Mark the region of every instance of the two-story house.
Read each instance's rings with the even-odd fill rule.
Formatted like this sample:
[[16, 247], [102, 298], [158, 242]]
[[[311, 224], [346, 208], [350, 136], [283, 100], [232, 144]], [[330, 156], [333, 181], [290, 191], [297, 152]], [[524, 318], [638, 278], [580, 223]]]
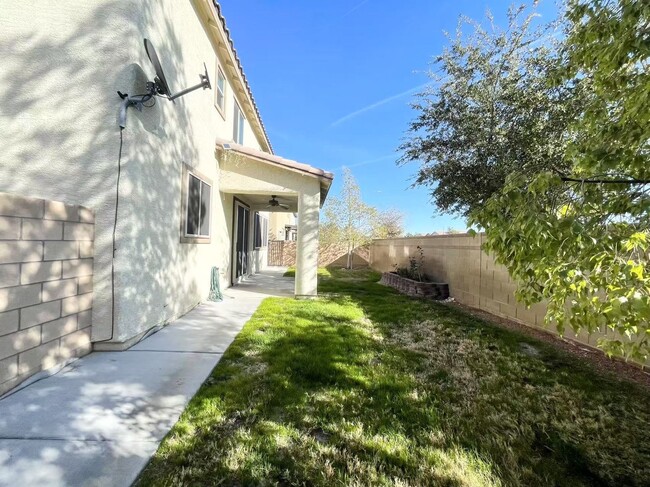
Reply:
[[[208, 295], [212, 268], [217, 266], [222, 289], [265, 264], [264, 249], [272, 194], [299, 217], [296, 296], [311, 296], [317, 293], [318, 230], [319, 212], [333, 179], [331, 173], [275, 155], [218, 3], [212, 0], [84, 0], [19, 2], [0, 0], [0, 193], [3, 198], [41, 199], [86, 207], [94, 211], [94, 260], [92, 264], [92, 325], [84, 329], [86, 341], [81, 349], [126, 349], [150, 330], [183, 315]], [[150, 99], [140, 111], [128, 107], [126, 128], [119, 129], [120, 92], [131, 96], [144, 93], [156, 74], [143, 42], [146, 37], [155, 48], [171, 91], [175, 92], [197, 83], [206, 68], [212, 89], [199, 89], [171, 101], [160, 95]], [[0, 322], [7, 323], [1, 336], [7, 341], [20, 332], [24, 305], [15, 300], [24, 282], [0, 279]], [[0, 240], [0, 264], [20, 270], [19, 243]], [[53, 315], [32, 313], [31, 326], [46, 330]], [[17, 339], [0, 349], [0, 360], [26, 346]], [[47, 338], [44, 333], [27, 346], [43, 346]], [[45, 265], [46, 255], [40, 254], [33, 266]], [[42, 247], [48, 245], [46, 233], [38, 233]], [[42, 290], [35, 305], [43, 305], [46, 299]], [[78, 250], [70, 259], [83, 260]], [[45, 278], [63, 280], [63, 274]]]

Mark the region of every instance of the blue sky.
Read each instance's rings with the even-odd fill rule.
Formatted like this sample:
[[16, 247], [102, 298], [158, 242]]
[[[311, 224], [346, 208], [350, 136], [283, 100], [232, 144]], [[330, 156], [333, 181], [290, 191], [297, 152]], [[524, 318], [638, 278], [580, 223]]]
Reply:
[[[405, 228], [407, 232], [425, 233], [453, 228], [465, 229], [465, 221], [437, 213], [425, 188], [410, 189], [411, 180], [417, 169], [415, 162], [398, 168], [395, 162], [399, 156], [396, 151], [415, 112], [408, 105], [414, 94], [426, 86], [429, 61], [448, 44], [443, 32], [454, 32], [460, 15], [483, 20], [486, 9], [490, 9], [501, 26], [510, 2], [499, 0], [406, 0], [399, 2], [387, 0], [333, 0], [327, 2], [288, 0], [221, 0], [222, 10], [276, 154], [341, 174], [343, 165], [349, 167], [360, 185], [364, 201], [381, 209], [397, 208], [405, 214]], [[552, 0], [542, 1], [538, 10], [545, 22], [555, 17], [556, 7]], [[334, 195], [339, 191], [340, 177], [331, 190]]]

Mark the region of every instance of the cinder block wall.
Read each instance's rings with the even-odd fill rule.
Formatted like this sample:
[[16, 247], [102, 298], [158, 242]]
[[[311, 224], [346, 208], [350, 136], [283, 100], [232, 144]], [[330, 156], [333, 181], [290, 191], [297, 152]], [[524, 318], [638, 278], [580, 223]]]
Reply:
[[[377, 240], [373, 241], [370, 248], [370, 264], [372, 268], [381, 272], [393, 271], [396, 267], [408, 267], [409, 257], [419, 257], [418, 245], [424, 250], [424, 262], [425, 272], [434, 279], [448, 284], [451, 297], [463, 304], [489, 312], [495, 315], [514, 320], [523, 324], [555, 333], [555, 327], [545, 327], [546, 303], [539, 303], [528, 308], [516, 300], [514, 294], [516, 286], [505, 267], [496, 263], [492, 257], [480, 249], [485, 235], [481, 234], [474, 237], [467, 234], [452, 234], [435, 236]], [[564, 337], [595, 347], [599, 337], [612, 332], [605, 329], [598, 333], [589, 334], [585, 332], [576, 335], [568, 328]]]
[[94, 213], [87, 208], [50, 201], [0, 193], [0, 395], [34, 374], [90, 352], [92, 347], [90, 340], [91, 326], [94, 223]]

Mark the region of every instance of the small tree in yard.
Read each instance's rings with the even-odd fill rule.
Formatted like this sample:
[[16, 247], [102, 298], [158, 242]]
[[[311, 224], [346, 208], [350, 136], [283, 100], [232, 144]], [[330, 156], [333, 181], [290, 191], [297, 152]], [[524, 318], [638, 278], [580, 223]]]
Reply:
[[[555, 323], [561, 333], [568, 325], [576, 332], [608, 329], [614, 333], [598, 342], [607, 352], [646, 361], [650, 352], [650, 262], [648, 242], [650, 238], [650, 3], [640, 0], [569, 0], [565, 18], [566, 37], [557, 50], [531, 49], [525, 35], [501, 41], [480, 32], [472, 47], [457, 42], [441, 57], [448, 79], [438, 88], [433, 99], [424, 98], [416, 107], [422, 112], [411, 128], [417, 132], [404, 146], [406, 159], [422, 159], [417, 183], [434, 185], [434, 199], [443, 210], [466, 213], [470, 224], [486, 230], [486, 247], [519, 283], [518, 297], [528, 304], [544, 300], [548, 302], [547, 322]], [[526, 53], [518, 69], [510, 70], [513, 49]], [[494, 63], [490, 53], [500, 53]], [[478, 195], [471, 195], [473, 181]], [[474, 90], [482, 86], [485, 96]], [[508, 32], [522, 32], [512, 26]]]
[[[552, 167], [564, 168], [564, 150], [568, 125], [581, 109], [581, 86], [577, 84], [550, 85], [549, 76], [556, 66], [556, 46], [554, 25], [533, 28], [534, 14], [522, 7], [509, 10], [509, 25], [505, 31], [496, 27], [488, 13], [489, 29], [469, 19], [463, 19], [450, 45], [435, 61], [436, 72], [431, 72], [432, 86], [420, 95], [412, 107], [419, 113], [411, 124], [408, 136], [400, 148], [404, 153], [399, 163], [416, 162], [420, 165], [414, 184], [430, 187], [434, 202], [441, 211], [466, 216], [474, 209], [484, 204], [490, 196], [501, 189], [510, 173], [536, 174]], [[472, 32], [468, 34], [462, 29], [469, 26]]]
[[374, 238], [385, 238], [402, 235], [402, 214], [395, 210], [390, 210], [383, 212], [363, 202], [360, 189], [354, 177], [348, 168], [344, 168], [343, 181], [343, 187], [338, 197], [329, 197], [323, 211], [323, 219], [320, 230], [322, 244], [327, 245], [343, 243], [346, 247], [347, 253], [347, 268], [352, 268], [353, 253], [356, 248], [367, 244]]

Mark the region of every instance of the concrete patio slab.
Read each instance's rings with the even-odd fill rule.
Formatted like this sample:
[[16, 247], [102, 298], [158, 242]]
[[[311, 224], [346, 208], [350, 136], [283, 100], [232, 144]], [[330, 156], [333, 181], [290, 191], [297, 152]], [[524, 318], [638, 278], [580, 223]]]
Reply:
[[260, 275], [224, 292], [224, 302], [203, 304], [165, 328], [124, 352], [95, 352], [75, 362], [57, 374], [31, 384], [0, 400], [0, 486], [128, 486], [133, 482], [207, 376], [263, 299], [271, 295], [292, 295], [294, 280], [281, 277], [281, 270]]
[[256, 275], [252, 278], [246, 279], [237, 286], [233, 291], [238, 292], [246, 291], [250, 293], [278, 296], [294, 296], [295, 290], [295, 282], [294, 278], [288, 278], [282, 277], [287, 269], [278, 267], [272, 270], [265, 271], [264, 273]]

